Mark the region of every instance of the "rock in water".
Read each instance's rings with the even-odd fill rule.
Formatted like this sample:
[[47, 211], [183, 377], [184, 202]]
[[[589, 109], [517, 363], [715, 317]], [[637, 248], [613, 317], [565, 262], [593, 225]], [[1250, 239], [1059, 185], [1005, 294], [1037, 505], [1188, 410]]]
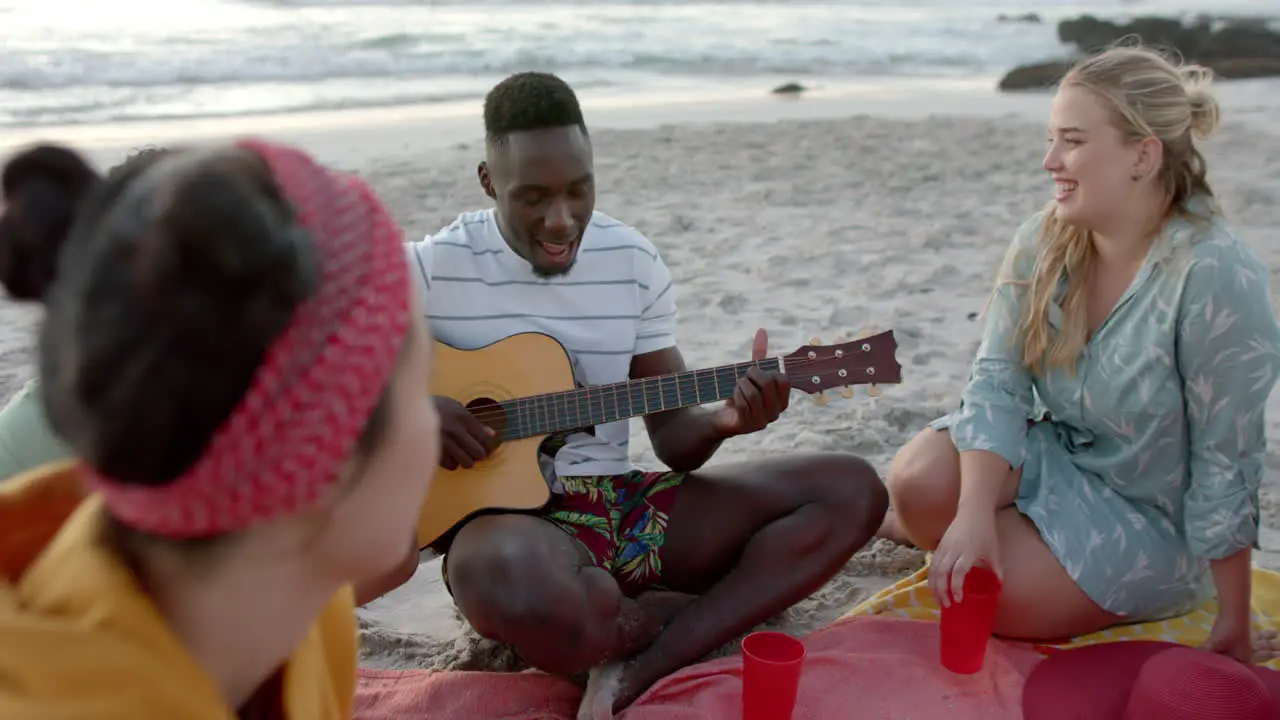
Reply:
[[[1085, 55], [1113, 46], [1138, 41], [1145, 45], [1162, 49], [1186, 60], [1207, 66], [1223, 79], [1251, 78], [1280, 76], [1280, 33], [1265, 19], [1218, 19], [1202, 16], [1187, 24], [1178, 19], [1149, 16], [1139, 17], [1125, 23], [1116, 23], [1087, 15], [1059, 22], [1057, 35], [1063, 43], [1074, 46]], [[1041, 62], [1017, 67], [1000, 79], [999, 88], [1004, 91], [1053, 88], [1070, 66], [1070, 60]]]
[[776, 87], [772, 90], [772, 94], [799, 94], [804, 92], [808, 89], [800, 83], [790, 82]]

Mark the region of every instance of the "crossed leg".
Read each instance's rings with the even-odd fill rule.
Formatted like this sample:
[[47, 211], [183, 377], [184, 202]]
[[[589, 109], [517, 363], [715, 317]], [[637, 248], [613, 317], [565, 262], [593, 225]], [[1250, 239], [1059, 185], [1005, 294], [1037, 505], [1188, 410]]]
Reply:
[[[995, 521], [1005, 581], [997, 609], [995, 632], [1006, 637], [1033, 640], [1046, 640], [1089, 633], [1125, 621], [1099, 607], [1079, 588], [1047, 546], [1033, 523], [1013, 506], [1021, 478], [1021, 470], [1012, 470], [1003, 485]], [[901, 449], [891, 464], [887, 482], [894, 511], [879, 530], [880, 537], [898, 535], [929, 551], [935, 549], [955, 516], [959, 496], [960, 476], [959, 455], [948, 432], [926, 428]]]
[[546, 520], [520, 515], [488, 516], [471, 521], [459, 531], [449, 551], [449, 575], [457, 606], [478, 633], [512, 645], [529, 664], [551, 673], [573, 675], [622, 660], [613, 707], [623, 707], [660, 678], [697, 660], [737, 635], [784, 610], [821, 587], [871, 538], [887, 510], [887, 492], [871, 465], [856, 456], [830, 453], [789, 456], [771, 461], [716, 466], [688, 475], [677, 493], [662, 549], [663, 586], [684, 597], [658, 592], [625, 598], [611, 574], [591, 565], [583, 548]]

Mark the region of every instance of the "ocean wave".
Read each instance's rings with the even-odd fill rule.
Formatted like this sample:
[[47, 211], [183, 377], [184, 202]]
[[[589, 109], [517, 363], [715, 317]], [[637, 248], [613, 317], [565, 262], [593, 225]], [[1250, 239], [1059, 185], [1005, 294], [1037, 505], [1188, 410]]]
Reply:
[[320, 46], [240, 45], [234, 48], [210, 48], [205, 52], [176, 38], [172, 45], [149, 52], [114, 52], [71, 47], [53, 56], [0, 49], [0, 88], [25, 90], [94, 87], [148, 87], [272, 81], [304, 82], [340, 78], [377, 78], [439, 73], [484, 72], [487, 65], [502, 66], [477, 57], [480, 52], [452, 49], [446, 52], [415, 52], [412, 47], [430, 42], [430, 38], [415, 38], [386, 35], [347, 46]]
[[861, 40], [842, 37], [839, 31], [823, 34], [781, 33], [747, 42], [723, 32], [697, 38], [675, 34], [679, 26], [656, 24], [650, 27], [624, 26], [575, 41], [576, 28], [512, 38], [500, 32], [469, 34], [448, 29], [418, 32], [387, 28], [363, 33], [343, 33], [328, 29], [282, 37], [283, 30], [273, 28], [216, 39], [193, 34], [177, 34], [151, 43], [104, 49], [100, 43], [65, 44], [54, 53], [42, 47], [0, 46], [0, 89], [31, 91], [88, 88], [156, 88], [174, 85], [208, 85], [265, 82], [300, 83], [363, 78], [371, 80], [423, 77], [454, 78], [538, 69], [557, 72], [594, 69], [699, 76], [773, 74], [901, 74], [995, 71], [1037, 55], [1051, 53], [1058, 44], [1050, 29], [1041, 27], [1017, 33], [995, 26], [988, 42], [978, 42], [979, 33], [942, 28], [908, 34], [900, 27], [881, 27], [879, 34]]
[[73, 57], [65, 56], [57, 65], [25, 66], [8, 61], [0, 52], [0, 89], [30, 91], [87, 88], [142, 89], [174, 86], [225, 85], [259, 82], [304, 83], [339, 79], [381, 80], [430, 76], [462, 78], [479, 74], [501, 75], [532, 69], [562, 73], [575, 70], [602, 69], [676, 74], [697, 77], [775, 74], [832, 75], [849, 73], [885, 75], [952, 74], [981, 71], [991, 67], [986, 58], [967, 52], [903, 53], [888, 52], [857, 59], [792, 56], [775, 57], [711, 55], [676, 56], [641, 52], [615, 52], [596, 57], [574, 57], [528, 52], [497, 58], [462, 53], [389, 59], [354, 55], [335, 57], [332, 53], [318, 52], [279, 56], [251, 56], [234, 65], [195, 61], [178, 67], [132, 62], [132, 58], [86, 53]]
[[[714, 83], [719, 78], [764, 78], [809, 81], [857, 76], [984, 75], [1000, 73], [1017, 64], [1061, 56], [1067, 51], [1056, 38], [1055, 19], [1088, 9], [1070, 0], [1048, 0], [1036, 7], [1044, 23], [999, 23], [999, 13], [1031, 9], [1022, 0], [978, 0], [966, 3], [926, 0], [910, 5], [888, 0], [827, 0], [823, 2], [753, 0], [184, 0], [182, 10], [135, 0], [118, 0], [108, 8], [96, 0], [59, 0], [59, 8], [16, 0], [0, 0], [0, 12], [5, 13], [6, 41], [0, 45], [0, 124], [222, 115], [384, 105], [478, 96], [504, 75], [523, 70], [555, 71], [580, 88], [609, 84]], [[148, 7], [156, 12], [145, 22], [137, 20]]]
[[366, 109], [447, 103], [475, 98], [475, 93], [439, 94], [422, 93], [418, 94], [389, 94], [374, 98], [340, 98], [318, 97], [298, 102], [275, 103], [271, 106], [249, 109], [233, 106], [225, 106], [220, 109], [186, 109], [165, 111], [148, 105], [128, 102], [94, 102], [42, 108], [38, 107], [7, 111], [0, 115], [0, 127], [29, 127], [41, 124], [76, 125], [111, 122], [134, 122], [177, 119], [211, 119], [260, 115], [276, 115], [322, 111]]
[[[1075, 10], [1065, 5], [1042, 10], [1048, 22], [1040, 24], [998, 23], [997, 9], [1014, 10], [1014, 0], [910, 6], [879, 0], [836, 0], [772, 5], [756, 0], [608, 0], [579, 4], [558, 0], [418, 0], [192, 0], [221, 22], [199, 22], [196, 14], [161, 27], [142, 26], [53, 28], [51, 15], [0, 45], [0, 89], [20, 91], [67, 90], [91, 87], [134, 88], [267, 82], [302, 83], [341, 79], [370, 79], [499, 74], [534, 68], [561, 72], [590, 68], [698, 76], [768, 74], [896, 74], [989, 72], [1063, 53], [1050, 13]], [[751, 5], [753, 12], [734, 13], [715, 9], [720, 4]], [[228, 10], [228, 3], [250, 3], [276, 10]], [[664, 5], [670, 9], [645, 11], [645, 4]], [[501, 13], [486, 8], [500, 4], [513, 9]]]
[[[372, 83], [362, 80], [330, 80], [320, 83], [289, 86], [270, 83], [251, 83], [234, 85], [174, 86], [141, 90], [128, 88], [89, 88], [54, 92], [26, 93], [0, 90], [0, 127], [46, 124], [73, 124], [182, 118], [210, 118], [402, 106], [474, 100], [479, 108], [480, 98], [500, 76], [460, 79], [447, 84], [432, 80], [403, 79]], [[617, 79], [598, 75], [574, 77], [574, 85], [583, 91], [615, 87], [620, 84]]]

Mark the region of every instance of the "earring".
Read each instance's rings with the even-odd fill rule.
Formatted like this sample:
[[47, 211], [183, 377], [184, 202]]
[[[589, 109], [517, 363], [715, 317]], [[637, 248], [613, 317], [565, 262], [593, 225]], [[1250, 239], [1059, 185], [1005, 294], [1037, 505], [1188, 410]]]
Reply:
[[1141, 180], [1143, 176], [1141, 175], [1136, 174], [1131, 176], [1131, 180], [1134, 182], [1137, 182]]

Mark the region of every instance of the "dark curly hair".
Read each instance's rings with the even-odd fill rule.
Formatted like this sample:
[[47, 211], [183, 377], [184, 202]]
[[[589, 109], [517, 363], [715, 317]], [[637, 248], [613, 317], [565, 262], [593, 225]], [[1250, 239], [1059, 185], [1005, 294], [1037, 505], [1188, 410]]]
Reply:
[[499, 144], [511, 133], [559, 127], [577, 126], [586, 134], [587, 130], [582, 111], [575, 93], [568, 84], [553, 74], [538, 72], [522, 72], [508, 77], [493, 87], [487, 95], [484, 104], [484, 120], [487, 142]]
[[[272, 343], [287, 329], [297, 308], [318, 289], [319, 265], [313, 242], [261, 157], [244, 149], [143, 149], [102, 177], [78, 153], [57, 145], [39, 145], [16, 154], [3, 168], [4, 213], [0, 217], [0, 281], [14, 299], [42, 301], [47, 309], [39, 340], [39, 373], [50, 424], [84, 462], [118, 482], [157, 486], [175, 481], [198, 459], [208, 442], [240, 402]], [[358, 450], [369, 453], [385, 426], [383, 401], [371, 416]]]

